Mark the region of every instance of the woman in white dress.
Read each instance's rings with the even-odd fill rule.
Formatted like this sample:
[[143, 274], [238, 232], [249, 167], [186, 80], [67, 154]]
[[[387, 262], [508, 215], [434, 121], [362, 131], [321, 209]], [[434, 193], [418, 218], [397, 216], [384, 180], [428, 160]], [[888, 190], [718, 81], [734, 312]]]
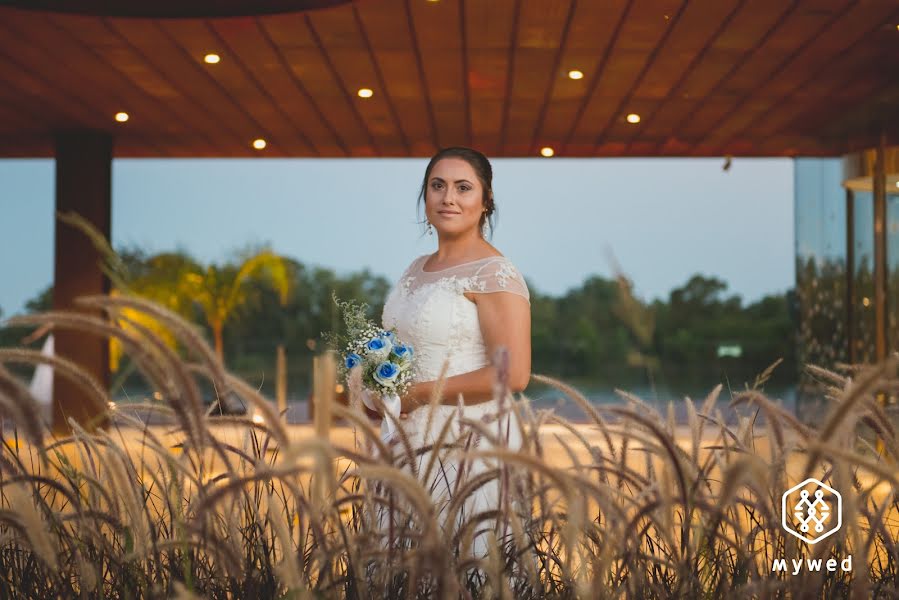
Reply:
[[[512, 393], [524, 390], [531, 376], [530, 303], [526, 283], [514, 265], [484, 238], [495, 209], [492, 188], [492, 169], [485, 155], [469, 148], [453, 147], [439, 151], [427, 166], [419, 200], [424, 200], [428, 234], [437, 234], [437, 252], [416, 257], [389, 293], [383, 311], [383, 327], [396, 329], [399, 339], [414, 346], [414, 385], [402, 401], [400, 423], [414, 449], [434, 443], [446, 419], [453, 419], [451, 433], [444, 443], [457, 442], [470, 448], [487, 449], [492, 443], [461, 422], [462, 418], [483, 422], [503, 446], [515, 450], [521, 447], [521, 430], [510, 408]], [[460, 523], [481, 511], [503, 509], [500, 480], [493, 479], [467, 499], [454, 525], [446, 522], [446, 505], [458, 487], [476, 475], [499, 465], [493, 460], [458, 461], [444, 448], [437, 453], [441, 459], [426, 480], [425, 473], [431, 451], [417, 455], [418, 477], [437, 505], [438, 520], [450, 535], [458, 530]], [[479, 559], [487, 555], [486, 529], [494, 520], [481, 521], [473, 541], [472, 554]], [[445, 361], [447, 369], [438, 406], [429, 405]], [[507, 392], [505, 398], [498, 397], [495, 387], [500, 367], [505, 369]], [[507, 366], [492, 364], [500, 346], [507, 350]]]

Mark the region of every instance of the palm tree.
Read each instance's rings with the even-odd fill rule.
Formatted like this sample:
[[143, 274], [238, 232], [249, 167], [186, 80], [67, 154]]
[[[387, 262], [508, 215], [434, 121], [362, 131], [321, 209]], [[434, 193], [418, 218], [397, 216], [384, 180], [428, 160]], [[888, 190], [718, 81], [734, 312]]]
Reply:
[[269, 250], [263, 250], [245, 257], [239, 265], [223, 265], [209, 264], [205, 269], [188, 271], [182, 274], [177, 284], [178, 295], [191, 300], [199, 306], [212, 332], [215, 350], [220, 360], [224, 361], [223, 333], [225, 325], [234, 317], [240, 307], [246, 303], [248, 289], [246, 284], [253, 279], [265, 279], [277, 291], [282, 305], [286, 303], [292, 287], [288, 269], [283, 258]]
[[[286, 260], [267, 248], [245, 251], [239, 259], [239, 265], [200, 264], [182, 253], [161, 253], [148, 258], [138, 251], [118, 253], [112, 249], [105, 237], [77, 213], [58, 214], [59, 219], [83, 231], [91, 240], [103, 259], [102, 267], [114, 287], [112, 294], [132, 294], [150, 299], [192, 320], [195, 306], [199, 307], [212, 332], [217, 357], [224, 363], [223, 331], [225, 326], [247, 301], [248, 282], [252, 280], [266, 280], [278, 293], [282, 306], [286, 303], [293, 285]], [[174, 338], [157, 323], [148, 321], [151, 317], [123, 309], [123, 316], [142, 320], [141, 324], [151, 329], [174, 346]], [[110, 354], [110, 368], [116, 371], [121, 351], [114, 338]], [[121, 324], [127, 328], [127, 321]]]

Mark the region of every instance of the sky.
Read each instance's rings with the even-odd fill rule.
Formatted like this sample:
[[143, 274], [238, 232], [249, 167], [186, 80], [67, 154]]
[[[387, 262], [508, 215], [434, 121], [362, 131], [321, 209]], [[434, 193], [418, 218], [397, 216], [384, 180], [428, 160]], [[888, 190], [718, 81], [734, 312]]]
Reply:
[[[646, 301], [663, 298], [697, 273], [722, 279], [728, 284], [727, 295], [739, 294], [747, 304], [767, 295], [781, 293], [795, 284], [793, 160], [784, 158], [735, 158], [729, 171], [722, 170], [723, 158], [610, 158], [492, 159], [497, 225], [491, 243], [517, 266], [531, 286], [531, 291], [559, 296], [595, 274], [611, 278], [610, 253], [634, 284], [634, 293]], [[416, 256], [436, 251], [437, 236], [422, 235], [415, 206], [428, 159], [117, 159], [113, 161], [112, 246], [138, 246], [152, 253], [182, 249], [204, 262], [224, 262], [249, 244], [270, 244], [274, 251], [310, 265], [324, 266], [345, 274], [365, 268], [395, 281]], [[25, 303], [51, 283], [53, 274], [54, 163], [49, 159], [4, 159], [0, 161], [0, 309], [5, 317], [23, 311]]]

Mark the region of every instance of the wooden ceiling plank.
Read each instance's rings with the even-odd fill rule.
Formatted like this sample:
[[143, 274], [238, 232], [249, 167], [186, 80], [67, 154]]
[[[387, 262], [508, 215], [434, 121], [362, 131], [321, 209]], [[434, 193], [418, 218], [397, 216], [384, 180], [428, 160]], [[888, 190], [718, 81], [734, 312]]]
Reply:
[[605, 142], [611, 128], [616, 122], [624, 119], [624, 112], [631, 112], [626, 108], [638, 87], [643, 81], [655, 61], [661, 50], [665, 46], [671, 35], [675, 31], [688, 3], [687, 0], [681, 2], [664, 5], [665, 13], [663, 17], [666, 24], [661, 31], [658, 40], [643, 60], [641, 68], [616, 107], [606, 118], [605, 124], [596, 139], [597, 151], [599, 145]]
[[[575, 6], [575, 14], [568, 30], [567, 40], [557, 69], [558, 73], [554, 82], [550, 100], [540, 127], [539, 135], [543, 141], [542, 145], [548, 145], [554, 148], [558, 155], [569, 155], [565, 148], [567, 135], [576, 121], [579, 109], [589, 96], [591, 87], [595, 81], [594, 75], [600, 67], [604, 52], [611, 42], [616, 24], [627, 4], [627, 0], [611, 0], [600, 3], [581, 0]], [[577, 69], [585, 75], [579, 80], [568, 78], [567, 72]]]
[[523, 3], [519, 24], [519, 32], [513, 76], [514, 83], [504, 153], [510, 156], [526, 157], [535, 155], [536, 131], [547, 97], [551, 94], [554, 83], [560, 76], [558, 69], [560, 59], [560, 47], [564, 45], [564, 35], [573, 17], [570, 1], [553, 3], [550, 10], [544, 3], [527, 0]]
[[686, 4], [680, 13], [672, 15], [667, 30], [668, 36], [655, 58], [648, 67], [645, 75], [634, 91], [634, 97], [663, 100], [670, 96], [672, 91], [680, 86], [732, 22], [741, 9], [746, 4], [746, 0], [698, 0]]
[[415, 34], [426, 85], [434, 116], [439, 147], [465, 145], [468, 141], [467, 126], [463, 102], [465, 86], [462, 68], [462, 41], [459, 30], [460, 17], [458, 0], [441, 2], [407, 2]]
[[[880, 124], [870, 123], [875, 127], [863, 127], [850, 123], [846, 123], [846, 117], [838, 120], [833, 119], [834, 112], [850, 116], [867, 102], [882, 95], [897, 91], [895, 83], [868, 79], [851, 85], [857, 86], [857, 96], [853, 98], [843, 98], [830, 102], [828, 114], [822, 117], [820, 113], [816, 114], [803, 114], [787, 124], [768, 139], [778, 138], [787, 135], [801, 135], [816, 139], [821, 146], [831, 146], [837, 150], [833, 155], [848, 153], [853, 143], [858, 139], [863, 139], [876, 129], [881, 129]], [[755, 144], [754, 148], [761, 150], [766, 148], [766, 144]], [[888, 128], [889, 123], [882, 123]]]
[[[875, 44], [864, 44], [855, 52], [843, 54], [807, 82], [793, 90], [780, 104], [757, 119], [752, 128], [753, 132], [765, 137], [791, 133], [809, 135], [819, 127], [825, 128], [834, 117], [843, 113], [835, 104], [848, 108], [874, 94], [883, 84], [880, 74], [883, 69], [890, 70], [890, 60], [899, 55], [899, 48], [888, 52]], [[802, 121], [806, 123], [804, 127], [796, 124]], [[899, 69], [899, 63], [892, 68]]]
[[354, 4], [353, 8], [359, 22], [358, 28], [364, 33], [363, 41], [378, 71], [377, 77], [389, 98], [389, 105], [399, 131], [412, 156], [432, 155], [437, 146], [428, 111], [428, 102], [422, 100], [427, 96], [419, 73], [419, 67], [409, 26], [409, 19], [405, 9], [389, 10], [386, 2], [375, 0]]
[[668, 45], [658, 60], [654, 62], [644, 80], [635, 92], [636, 99], [652, 98], [662, 101], [654, 103], [651, 110], [635, 107], [634, 112], [642, 116], [637, 128], [628, 123], [630, 127], [624, 132], [625, 123], [618, 123], [611, 133], [612, 138], [626, 137], [629, 141], [623, 153], [630, 154], [630, 146], [638, 136], [645, 142], [646, 136], [642, 133], [650, 127], [660, 108], [666, 105], [674, 98], [684, 94], [683, 87], [690, 74], [694, 72], [715, 42], [731, 23], [735, 17], [746, 4], [746, 0], [733, 0], [726, 2], [719, 0], [707, 0], [688, 4], [684, 14], [675, 27]]
[[466, 77], [469, 92], [472, 146], [488, 156], [500, 155], [500, 138], [503, 119], [504, 102], [507, 84], [509, 55], [508, 45], [512, 35], [515, 0], [493, 0], [489, 2], [467, 2], [465, 13], [465, 40], [468, 58]]
[[[44, 66], [48, 61], [55, 65], [60, 62], [47, 56], [40, 46], [27, 37], [20, 37], [18, 33], [7, 28], [4, 22], [0, 23], [0, 81], [15, 82], [19, 90], [30, 97], [29, 102], [42, 107], [41, 112], [56, 119], [56, 123], [68, 127], [95, 128], [99, 130], [112, 131], [114, 122], [111, 117], [115, 112], [110, 113], [114, 106], [108, 106], [106, 112], [93, 106], [78, 95], [69, 95], [72, 90], [46, 72]], [[3, 86], [8, 93], [14, 88]]]
[[[212, 79], [208, 72], [209, 67], [202, 62], [202, 56], [192, 56], [162, 27], [154, 20], [110, 19], [106, 21], [109, 29], [128, 42], [128, 47], [165, 88], [148, 90], [193, 119], [199, 129], [206, 132], [222, 144], [221, 153], [226, 156], [255, 156], [259, 153], [251, 147], [251, 141], [264, 136], [242, 110], [226, 97], [222, 99], [222, 89]], [[178, 84], [189, 80], [190, 86], [185, 87]], [[170, 97], [167, 86], [176, 92]], [[275, 155], [282, 154], [275, 149]]]
[[[339, 131], [323, 111], [321, 105], [299, 78], [289, 62], [283, 48], [275, 40], [271, 34], [270, 21], [267, 19], [258, 23], [260, 32], [266, 43], [273, 50], [284, 75], [284, 82], [272, 85], [291, 86], [302, 99], [297, 110], [308, 114], [308, 121], [303, 121], [310, 138], [321, 155], [347, 157], [351, 154]], [[288, 90], [283, 90], [285, 94], [284, 103], [292, 107], [294, 94]]]
[[222, 19], [211, 21], [210, 26], [228, 50], [223, 60], [228, 61], [236, 58], [245, 71], [246, 78], [254, 82], [261, 96], [271, 104], [273, 123], [280, 123], [286, 135], [300, 140], [307, 149], [303, 156], [320, 156], [339, 152], [334, 143], [335, 132], [327, 123], [305, 89], [298, 85], [284, 58], [269, 36], [261, 19]]
[[[392, 104], [390, 90], [387, 86], [374, 56], [359, 16], [354, 9], [321, 12], [308, 16], [323, 46], [334, 76], [347, 103], [352, 109], [361, 127], [366, 133], [378, 155], [389, 156], [406, 155], [408, 145]], [[357, 93], [362, 87], [371, 89], [374, 94], [369, 98], [360, 98]]]
[[754, 146], [753, 155], [760, 156], [774, 156], [779, 155], [793, 157], [833, 157], [843, 152], [838, 145], [828, 142], [823, 142], [815, 137], [807, 136], [785, 136], [779, 135], [771, 138], [760, 146]]
[[697, 118], [692, 130], [702, 137], [702, 152], [707, 153], [725, 134], [721, 132], [726, 122], [739, 110], [749, 110], [749, 102], [759, 102], [757, 91], [765, 86], [810, 45], [851, 7], [851, 3], [844, 0], [837, 11], [832, 13], [801, 11], [792, 12], [785, 20], [782, 26], [756, 50], [753, 54], [732, 76], [728, 82], [729, 88], [733, 92], [731, 100], [723, 112], [712, 113], [707, 110], [697, 113]]
[[0, 158], [7, 159], [30, 158], [53, 158], [55, 154], [55, 143], [51, 136], [44, 134], [17, 133], [13, 134], [0, 134]]
[[410, 18], [404, 6], [389, 5], [396, 10], [390, 11], [384, 2], [374, 1], [357, 3], [353, 6], [360, 22], [360, 29], [364, 32], [372, 62], [377, 65], [380, 84], [389, 96], [389, 105], [394, 119], [411, 156], [431, 156], [436, 150], [436, 140], [427, 92], [424, 86], [410, 26]]
[[599, 22], [598, 26], [602, 28], [613, 24], [611, 31], [607, 29], [599, 29], [606, 36], [597, 36], [597, 39], [609, 39], [602, 51], [600, 60], [594, 72], [585, 73], [589, 79], [585, 92], [571, 121], [562, 146], [562, 156], [588, 156], [594, 147], [593, 140], [590, 136], [582, 136], [578, 129], [585, 116], [610, 63], [613, 52], [621, 36], [625, 24], [634, 7], [635, 0], [629, 0], [624, 7], [617, 6], [612, 9], [618, 9], [617, 15], [614, 11]]
[[510, 39], [507, 50], [506, 71], [506, 85], [503, 100], [502, 118], [497, 153], [499, 155], [505, 155], [505, 150], [509, 127], [513, 89], [515, 84], [514, 75], [516, 68], [515, 64], [517, 51], [522, 7], [522, 0], [515, 0], [512, 21], [510, 29]]
[[368, 59], [373, 68], [378, 87], [382, 89], [388, 112], [387, 119], [392, 122], [393, 128], [392, 133], [399, 137], [399, 155], [406, 156], [412, 155], [412, 148], [409, 141], [409, 137], [404, 129], [402, 121], [392, 97], [392, 89], [388, 85], [367, 31], [357, 6], [353, 5], [352, 10], [356, 26], [363, 41]]
[[[317, 106], [326, 119], [340, 134], [341, 143], [350, 156], [364, 157], [376, 155], [375, 143], [354, 105], [355, 101], [340, 80], [318, 34], [306, 14], [284, 15], [280, 22], [282, 27], [291, 31], [290, 44], [279, 46], [293, 74], [317, 99]], [[361, 49], [360, 40], [350, 38], [347, 43]], [[272, 33], [280, 39], [284, 39], [283, 32]], [[321, 34], [331, 35], [326, 28]]]
[[[243, 43], [248, 36], [256, 42], [260, 41], [258, 22], [255, 17], [242, 19], [206, 20], [204, 23], [213, 37], [230, 54], [243, 77], [250, 85], [245, 88], [247, 93], [240, 102], [246, 111], [268, 131], [274, 132], [275, 139], [280, 141], [288, 156], [319, 156], [320, 154], [303, 129], [285, 110], [278, 98], [257, 74], [257, 70], [263, 67], [250, 56], [246, 56], [239, 51], [235, 44], [241, 44], [241, 50], [253, 49], [253, 43]], [[231, 80], [240, 90], [244, 86], [235, 78]], [[223, 33], [236, 35], [237, 40], [227, 39]], [[276, 64], [274, 55], [268, 55], [268, 59]]]
[[573, 19], [575, 8], [570, 0], [549, 3], [532, 0], [524, 0], [517, 18], [517, 31], [514, 64], [511, 75], [512, 81], [510, 107], [504, 141], [503, 154], [509, 156], [533, 156], [537, 135], [536, 128], [557, 76], [561, 50], [565, 43], [565, 37]]
[[459, 0], [459, 32], [461, 43], [461, 48], [460, 57], [462, 74], [464, 118], [466, 146], [471, 147], [473, 138], [472, 133], [472, 113], [469, 74], [470, 73], [469, 54], [466, 25], [466, 4], [465, 0]]
[[621, 111], [622, 117], [614, 120], [610, 125], [602, 139], [606, 142], [613, 142], [617, 144], [622, 144], [622, 154], [629, 156], [645, 155], [636, 153], [630, 145], [635, 144], [645, 145], [648, 141], [658, 145], [664, 143], [664, 137], [653, 137], [642, 132], [642, 121], [638, 123], [631, 123], [626, 120], [626, 114], [651, 115], [658, 111], [664, 101], [656, 99], [631, 97]]
[[31, 19], [28, 30], [36, 28], [39, 15], [16, 10], [3, 12], [0, 21], [0, 81], [9, 83], [0, 87], [0, 96], [8, 96], [9, 101], [20, 104], [23, 110], [49, 121], [49, 128], [92, 128], [111, 132], [113, 122], [79, 97], [67, 98], [65, 89], [45, 72], [44, 63], [59, 65], [60, 59], [48, 56], [33, 44], [26, 34], [4, 27], [16, 18], [27, 17]]
[[[3, 106], [6, 113], [16, 116], [12, 123], [17, 123], [27, 131], [48, 133], [55, 128], [62, 128], [66, 126], [65, 119], [76, 118], [67, 116], [58, 112], [56, 107], [45, 105], [41, 96], [20, 89], [16, 89], [10, 86], [0, 86], [0, 106]], [[0, 56], [0, 80], [4, 80], [4, 60]], [[18, 129], [13, 128], [10, 133], [15, 133]], [[8, 75], [11, 71], [5, 71]]]
[[785, 5], [781, 0], [753, 0], [744, 4], [723, 30], [718, 33], [695, 67], [684, 73], [684, 78], [678, 85], [677, 92], [671, 94], [651, 117], [642, 121], [640, 134], [650, 138], [665, 139], [664, 144], [675, 148], [683, 145], [674, 136], [675, 129], [689, 120], [691, 115], [699, 109], [705, 98], [724, 93], [723, 85], [729, 74], [735, 71], [749, 56], [744, 50], [759, 45], [781, 21]]
[[33, 112], [24, 110], [19, 104], [10, 102], [8, 97], [4, 97], [0, 92], [0, 133], [11, 135], [17, 133], [23, 133], [38, 134], [44, 132], [44, 123]]
[[876, 7], [855, 4], [847, 6], [845, 12], [838, 13], [822, 32], [811, 40], [809, 44], [802, 47], [784, 64], [775, 73], [764, 85], [757, 88], [753, 95], [766, 99], [754, 108], [745, 101], [735, 107], [726, 120], [722, 120], [719, 127], [714, 130], [715, 137], [723, 147], [731, 144], [748, 130], [754, 127], [771, 113], [789, 105], [788, 99], [809, 82], [826, 75], [833, 67], [833, 62], [852, 54], [858, 47], [870, 43], [871, 37], [887, 23], [893, 22], [899, 15], [895, 8], [881, 6], [879, 12]]
[[410, 39], [415, 57], [419, 80], [422, 90], [428, 116], [431, 133], [433, 137], [433, 146], [435, 151], [440, 148], [439, 134], [435, 109], [430, 92], [423, 58], [420, 44], [418, 38], [418, 33], [412, 11], [411, 4], [412, 0], [405, 0], [404, 6]]
[[[382, 149], [381, 144], [376, 140], [361, 113], [357, 100], [365, 100], [352, 93], [342, 78], [340, 69], [336, 65], [332, 56], [319, 34], [317, 23], [320, 19], [314, 19], [308, 14], [303, 16], [310, 34], [316, 43], [320, 57], [330, 74], [330, 79], [334, 82], [335, 86], [352, 116], [355, 123], [363, 135], [364, 143], [356, 146], [356, 155], [365, 156], [376, 156], [381, 155]], [[350, 53], [358, 57], [358, 51]], [[339, 49], [334, 52], [340, 54]], [[353, 43], [359, 43], [355, 39]]]
[[[667, 149], [658, 149], [662, 155], [668, 155], [671, 150], [680, 154], [687, 152], [683, 145], [698, 146], [702, 139], [702, 132], [692, 132], [687, 129], [710, 104], [723, 105], [724, 109], [712, 108], [711, 115], [723, 112], [734, 100], [725, 88], [726, 83], [779, 31], [798, 7], [796, 2], [784, 5], [781, 11], [757, 11], [748, 7], [735, 21], [735, 25], [722, 35], [726, 45], [714, 49], [708, 54], [711, 67], [705, 66], [700, 71], [708, 73], [706, 82], [702, 82], [699, 77], [684, 84], [687, 95], [695, 100], [687, 105], [689, 110], [668, 110], [660, 121], [669, 125]], [[737, 52], [736, 60], [728, 61], [724, 56], [732, 55]], [[723, 73], [714, 72], [714, 65], [720, 66]], [[734, 39], [731, 44], [727, 46], [727, 39]], [[725, 64], [730, 66], [724, 71]]]
[[[154, 141], [154, 133], [150, 128], [135, 124], [134, 111], [129, 107], [136, 105], [155, 112], [159, 107], [148, 106], [142, 95], [122, 89], [121, 81], [107, 61], [95, 52], [92, 48], [57, 24], [52, 15], [43, 15], [43, 20], [36, 29], [31, 29], [31, 39], [44, 50], [47, 56], [53, 56], [54, 50], [62, 40], [66, 43], [66, 64], [51, 75], [53, 79], [62, 83], [70, 96], [77, 94], [83, 98], [86, 104], [95, 107], [106, 105], [104, 112], [111, 127], [104, 128], [117, 138], [126, 133], [145, 141], [150, 156], [168, 156], [168, 150]], [[120, 124], [114, 121], [114, 116], [120, 111], [127, 112], [131, 118], [127, 123]], [[80, 66], [77, 70], [68, 67], [68, 60]], [[176, 128], [168, 127], [167, 133], [180, 133]]]
[[[566, 50], [572, 25], [577, 12], [577, 0], [569, 0], [568, 8], [560, 31], [553, 62], [543, 87], [545, 91], [541, 104], [536, 115], [535, 121], [531, 126], [531, 138], [527, 155], [536, 155], [538, 145], [541, 139], [540, 135], [546, 120], [549, 105], [558, 84], [564, 79], [569, 79], [561, 73], [562, 60]], [[552, 142], [547, 142], [552, 147], [556, 146]]]
[[[145, 137], [149, 139], [160, 133], [172, 136], [189, 135], [200, 135], [206, 137], [205, 154], [214, 155], [217, 150], [214, 140], [198, 130], [187, 119], [161, 100], [148, 94], [122, 70], [117, 62], [121, 57], [121, 53], [113, 50], [109, 42], [114, 35], [101, 20], [79, 17], [64, 17], [48, 16], [47, 33], [50, 37], [48, 42], [51, 46], [60, 39], [68, 38], [73, 46], [80, 49], [82, 57], [71, 56], [81, 67], [80, 75], [86, 79], [90, 77], [92, 81], [90, 86], [105, 96], [115, 98], [123, 111], [131, 117], [126, 126], [120, 126], [117, 136], [125, 134]], [[102, 42], [89, 36], [88, 31], [93, 32], [102, 31]], [[112, 150], [116, 156], [116, 145]], [[94, 27], [86, 27], [89, 22]], [[161, 147], [162, 156], [166, 154]]]
[[[207, 21], [199, 19], [155, 20], [155, 26], [170, 40], [170, 44], [178, 51], [179, 59], [173, 66], [192, 73], [192, 88], [197, 90], [199, 102], [205, 102], [216, 109], [218, 119], [233, 119], [247, 138], [246, 145], [248, 155], [262, 156], [250, 144], [255, 138], [264, 138], [267, 143], [264, 152], [264, 156], [297, 156], [292, 152], [307, 152], [308, 148], [295, 136], [284, 131], [284, 120], [279, 111], [258, 87], [256, 83], [247, 73], [247, 69], [236, 52], [232, 52], [223, 39], [215, 32]], [[222, 55], [223, 60], [212, 69], [202, 62], [204, 56], [211, 52]]]

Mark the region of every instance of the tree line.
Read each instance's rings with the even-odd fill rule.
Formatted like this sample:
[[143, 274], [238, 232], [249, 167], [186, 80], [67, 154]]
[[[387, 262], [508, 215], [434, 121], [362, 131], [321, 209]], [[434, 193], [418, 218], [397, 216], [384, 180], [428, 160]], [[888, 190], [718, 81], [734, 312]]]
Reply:
[[[621, 276], [611, 280], [594, 274], [560, 296], [544, 294], [528, 279], [532, 311], [532, 371], [578, 383], [623, 387], [660, 382], [672, 388], [711, 387], [722, 380], [739, 389], [779, 358], [783, 361], [772, 373], [771, 382], [790, 386], [797, 380], [796, 345], [797, 328], [796, 297], [793, 290], [744, 305], [740, 295], [728, 295], [725, 281], [698, 274], [671, 291], [667, 299], [644, 302], [630, 294], [630, 282]], [[330, 269], [279, 256], [264, 248], [247, 249], [223, 264], [201, 264], [183, 251], [151, 255], [134, 248], [116, 252], [115, 284], [168, 306], [202, 327], [230, 369], [270, 394], [274, 391], [275, 348], [280, 344], [287, 348], [291, 397], [298, 398], [310, 388], [312, 357], [323, 349], [322, 334], [342, 326], [332, 295], [367, 303], [370, 318], [379, 322], [392, 281], [367, 270], [341, 275]], [[52, 287], [47, 288], [27, 303], [27, 311], [42, 311], [52, 306]], [[17, 345], [26, 332], [0, 329], [0, 345]], [[123, 372], [129, 367], [114, 356], [113, 371]], [[128, 380], [120, 377], [117, 386]]]

